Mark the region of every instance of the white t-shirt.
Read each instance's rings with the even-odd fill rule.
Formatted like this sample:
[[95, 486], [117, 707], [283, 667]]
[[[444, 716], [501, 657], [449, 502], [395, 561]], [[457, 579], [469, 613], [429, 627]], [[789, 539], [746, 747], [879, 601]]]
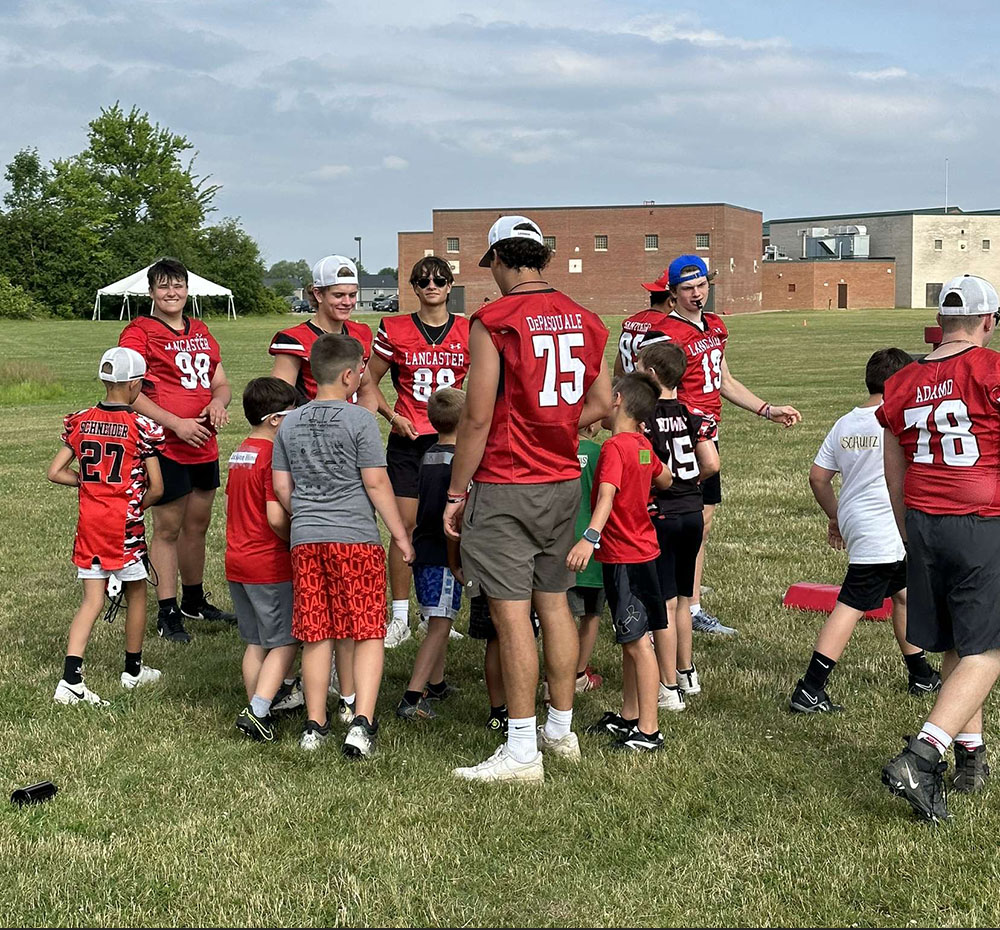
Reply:
[[883, 451], [883, 430], [875, 416], [876, 407], [856, 407], [837, 421], [825, 439], [814, 461], [816, 465], [843, 475], [837, 513], [840, 530], [846, 544], [850, 564], [873, 564], [897, 562], [904, 558], [905, 552], [893, 515], [884, 476]]

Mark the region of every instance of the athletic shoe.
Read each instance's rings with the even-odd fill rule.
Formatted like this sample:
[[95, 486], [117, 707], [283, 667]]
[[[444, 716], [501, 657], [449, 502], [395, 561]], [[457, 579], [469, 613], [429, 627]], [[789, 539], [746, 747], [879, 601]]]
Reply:
[[659, 684], [658, 707], [669, 711], [676, 712], [684, 711], [686, 707], [683, 694], [679, 687], [672, 688], [665, 686], [662, 682]]
[[340, 684], [335, 662], [331, 662], [331, 668], [330, 679], [328, 689], [328, 694], [340, 694]]
[[707, 613], [704, 609], [700, 609], [697, 614], [692, 615], [692, 627], [694, 631], [702, 633], [719, 635], [724, 636], [733, 636], [737, 635], [737, 629], [723, 625], [719, 619]]
[[957, 792], [964, 793], [976, 793], [984, 789], [990, 774], [990, 768], [986, 761], [986, 746], [980, 746], [972, 751], [958, 743], [954, 743], [955, 769], [951, 787]]
[[355, 702], [348, 703], [341, 697], [338, 702], [337, 713], [338, 719], [343, 723], [348, 725], [352, 724], [355, 718]]
[[625, 752], [639, 752], [648, 753], [655, 752], [661, 749], [664, 743], [664, 738], [659, 730], [650, 735], [643, 734], [638, 727], [634, 727], [628, 735], [623, 735], [614, 745], [614, 750]]
[[911, 673], [908, 677], [908, 692], [912, 695], [920, 695], [939, 692], [942, 685], [942, 680], [940, 675], [937, 671], [932, 669], [931, 675], [926, 677], [916, 676]]
[[329, 736], [329, 724], [322, 726], [311, 720], [307, 720], [299, 742], [300, 749], [307, 751], [314, 751], [320, 748]]
[[539, 784], [544, 782], [544, 767], [541, 753], [537, 752], [532, 760], [523, 763], [516, 760], [508, 753], [507, 747], [504, 743], [485, 761], [474, 766], [454, 768], [452, 773], [455, 777], [466, 780], [485, 782], [521, 782]]
[[122, 672], [120, 679], [122, 687], [130, 690], [140, 686], [154, 683], [160, 680], [162, 673], [158, 670], [141, 664], [139, 673], [133, 676], [127, 672]]
[[632, 724], [616, 713], [607, 710], [597, 722], [587, 727], [586, 732], [592, 735], [609, 735], [620, 737], [627, 735], [632, 728]]
[[436, 719], [437, 715], [431, 706], [426, 697], [422, 697], [414, 704], [410, 704], [403, 700], [398, 704], [395, 713], [398, 718], [414, 722], [422, 720], [427, 720]]
[[206, 594], [200, 605], [182, 604], [180, 608], [182, 615], [190, 619], [228, 623], [234, 625], [238, 622], [235, 613], [224, 611], [211, 604], [208, 600], [209, 594]]
[[825, 690], [815, 693], [805, 687], [804, 680], [800, 679], [797, 683], [789, 702], [789, 708], [791, 712], [809, 714], [839, 712], [843, 710], [843, 706], [834, 704]]
[[58, 684], [52, 699], [57, 703], [68, 705], [83, 703], [87, 703], [99, 706], [110, 706], [108, 702], [92, 691], [82, 682], [75, 685], [69, 684], [62, 678]]
[[184, 627], [182, 613], [177, 607], [158, 611], [157, 626], [159, 636], [173, 643], [186, 644], [191, 641], [191, 637]]
[[937, 823], [948, 819], [946, 791], [943, 776], [948, 764], [942, 760], [937, 749], [928, 742], [912, 736], [907, 738], [906, 746], [902, 752], [885, 765], [882, 771], [882, 781], [892, 794], [906, 799], [918, 817], [929, 822]]
[[393, 649], [412, 637], [412, 635], [407, 618], [396, 618], [394, 617], [388, 625], [384, 643], [385, 649]]
[[304, 706], [304, 693], [301, 686], [301, 679], [297, 677], [291, 681], [284, 681], [275, 696], [271, 708], [272, 713], [277, 712], [287, 712]]
[[[421, 635], [426, 636], [429, 626], [427, 618], [422, 618], [418, 625], [417, 630]], [[458, 640], [465, 638], [464, 635], [452, 626], [449, 632], [449, 638]]]
[[461, 693], [461, 689], [449, 682], [445, 681], [445, 686], [441, 691], [434, 692], [428, 689], [424, 693], [424, 697], [429, 701], [443, 701], [456, 694]]
[[540, 752], [548, 753], [570, 761], [577, 762], [581, 760], [581, 754], [577, 734], [572, 731], [560, 738], [554, 739], [547, 736], [544, 731], [544, 726], [538, 726], [537, 731], [537, 745]]
[[497, 733], [506, 733], [508, 720], [508, 714], [505, 710], [495, 714], [492, 711], [486, 723], [487, 730]]
[[701, 690], [697, 669], [693, 667], [690, 671], [677, 670], [677, 682], [680, 689], [685, 697], [700, 694]]
[[576, 677], [575, 689], [576, 693], [580, 693], [597, 690], [602, 686], [603, 682], [602, 676], [593, 671], [589, 665]]
[[343, 755], [348, 758], [354, 760], [369, 758], [374, 754], [378, 724], [371, 724], [363, 714], [355, 717], [346, 735], [342, 748]]
[[272, 716], [258, 717], [253, 713], [252, 709], [248, 704], [238, 715], [235, 722], [235, 727], [252, 740], [260, 742], [273, 742], [275, 738]]

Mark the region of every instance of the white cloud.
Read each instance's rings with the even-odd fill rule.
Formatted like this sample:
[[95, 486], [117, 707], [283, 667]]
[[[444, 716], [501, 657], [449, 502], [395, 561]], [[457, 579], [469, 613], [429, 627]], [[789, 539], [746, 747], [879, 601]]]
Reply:
[[382, 163], [383, 167], [389, 170], [398, 171], [404, 170], [409, 167], [410, 162], [406, 159], [396, 155], [390, 155], [383, 158]]
[[861, 71], [856, 71], [852, 73], [854, 77], [870, 81], [881, 81], [902, 78], [908, 76], [909, 72], [902, 68], [893, 66], [877, 70]]
[[343, 164], [328, 164], [309, 172], [309, 176], [321, 181], [332, 181], [351, 173], [352, 169], [351, 166]]

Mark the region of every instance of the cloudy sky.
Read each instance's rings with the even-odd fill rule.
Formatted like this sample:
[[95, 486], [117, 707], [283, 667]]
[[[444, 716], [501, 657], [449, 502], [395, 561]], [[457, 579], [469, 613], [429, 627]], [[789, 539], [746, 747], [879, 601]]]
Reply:
[[222, 184], [218, 214], [240, 216], [269, 261], [355, 251], [354, 236], [362, 236], [366, 266], [396, 265], [396, 231], [429, 228], [432, 207], [723, 201], [759, 209], [767, 217], [924, 207], [944, 203], [944, 158], [950, 163], [950, 201], [968, 209], [1000, 208], [1000, 80], [996, 60], [1000, 8], [989, 0], [862, 2], [660, 2], [656, 0], [508, 0], [501, 4], [460, 0], [294, 0], [0, 0], [0, 157], [5, 165], [20, 148], [35, 145], [46, 160], [83, 149], [87, 123], [105, 105], [138, 106], [163, 125], [190, 138], [198, 152], [196, 168]]

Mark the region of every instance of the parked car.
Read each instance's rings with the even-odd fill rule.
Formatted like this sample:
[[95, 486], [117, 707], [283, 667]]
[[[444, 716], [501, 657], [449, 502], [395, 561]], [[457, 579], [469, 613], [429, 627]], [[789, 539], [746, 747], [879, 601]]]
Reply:
[[297, 313], [312, 313], [312, 308], [308, 301], [304, 299], [299, 299], [294, 302], [291, 307], [291, 311]]
[[399, 310], [398, 296], [394, 295], [388, 296], [383, 295], [374, 297], [372, 301], [372, 310], [376, 312], [395, 312]]

